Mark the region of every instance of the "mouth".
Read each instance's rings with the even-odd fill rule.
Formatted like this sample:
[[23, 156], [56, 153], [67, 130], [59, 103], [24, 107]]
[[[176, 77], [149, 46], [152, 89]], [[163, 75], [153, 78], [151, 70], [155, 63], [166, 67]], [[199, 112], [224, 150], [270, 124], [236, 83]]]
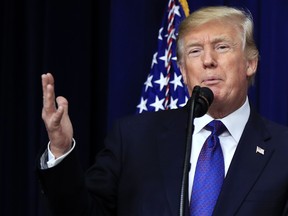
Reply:
[[207, 78], [209, 79], [204, 79], [201, 83], [206, 86], [209, 86], [218, 84], [221, 80], [222, 79], [216, 78]]

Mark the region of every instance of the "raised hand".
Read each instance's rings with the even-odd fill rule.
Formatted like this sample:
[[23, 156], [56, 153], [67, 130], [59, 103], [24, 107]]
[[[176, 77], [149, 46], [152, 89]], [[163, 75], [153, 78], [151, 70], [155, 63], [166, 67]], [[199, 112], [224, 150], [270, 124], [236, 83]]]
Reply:
[[42, 80], [43, 98], [42, 118], [45, 124], [49, 139], [50, 139], [50, 149], [54, 156], [57, 158], [66, 153], [71, 148], [73, 135], [73, 129], [68, 113], [68, 103], [67, 99], [61, 96], [57, 97], [55, 101], [54, 80], [52, 74], [48, 73], [41, 76]]

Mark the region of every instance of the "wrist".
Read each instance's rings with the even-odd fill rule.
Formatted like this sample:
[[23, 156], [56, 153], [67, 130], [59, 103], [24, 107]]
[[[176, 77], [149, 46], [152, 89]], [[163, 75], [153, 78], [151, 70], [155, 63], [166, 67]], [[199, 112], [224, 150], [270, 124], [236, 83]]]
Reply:
[[56, 160], [58, 158], [70, 151], [72, 146], [73, 141], [71, 138], [71, 142], [70, 140], [69, 144], [59, 145], [55, 145], [51, 142], [49, 146], [49, 148], [52, 154], [53, 154]]

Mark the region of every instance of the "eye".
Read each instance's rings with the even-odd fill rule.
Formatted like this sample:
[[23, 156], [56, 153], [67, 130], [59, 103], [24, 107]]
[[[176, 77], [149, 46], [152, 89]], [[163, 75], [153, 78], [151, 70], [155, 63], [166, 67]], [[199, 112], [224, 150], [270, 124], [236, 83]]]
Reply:
[[221, 52], [225, 52], [229, 50], [230, 48], [231, 47], [227, 44], [217, 44], [216, 47], [216, 51]]
[[201, 52], [201, 48], [197, 47], [196, 47], [189, 49], [187, 53], [188, 53], [188, 56], [195, 57], [199, 56]]

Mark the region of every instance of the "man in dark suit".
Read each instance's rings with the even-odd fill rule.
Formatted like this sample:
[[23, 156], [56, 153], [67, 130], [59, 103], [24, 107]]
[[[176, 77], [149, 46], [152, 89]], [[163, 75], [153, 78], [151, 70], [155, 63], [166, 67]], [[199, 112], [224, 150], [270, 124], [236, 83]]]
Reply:
[[[208, 87], [214, 92], [214, 100], [205, 116], [194, 119], [195, 125], [191, 155], [191, 166], [189, 176], [189, 201], [192, 207], [195, 202], [194, 185], [205, 183], [206, 179], [199, 183], [196, 177], [198, 172], [198, 158], [202, 151], [203, 144], [211, 132], [207, 130], [206, 125], [216, 119], [223, 123], [226, 129], [219, 137], [223, 162], [224, 179], [210, 212], [204, 215], [228, 216], [233, 215], [249, 216], [256, 215], [287, 215], [288, 185], [288, 142], [288, 129], [262, 118], [250, 107], [247, 95], [248, 87], [253, 81], [258, 61], [258, 52], [253, 39], [253, 24], [250, 15], [240, 10], [228, 7], [208, 7], [196, 11], [183, 21], [179, 29], [177, 45], [177, 57], [184, 81], [191, 95], [194, 86]], [[150, 113], [123, 118], [116, 123], [114, 129], [106, 139], [104, 150], [98, 155], [94, 165], [84, 174], [79, 165], [75, 152], [76, 144], [73, 138], [73, 129], [68, 114], [68, 103], [64, 97], [56, 98], [58, 109], [55, 105], [54, 80], [52, 74], [43, 74], [42, 78], [43, 94], [44, 99], [42, 117], [45, 123], [50, 141], [47, 149], [42, 154], [38, 171], [43, 190], [49, 201], [53, 214], [59, 215], [178, 215], [183, 164], [185, 152], [186, 132], [188, 113], [188, 108]], [[191, 215], [197, 215], [191, 207]], [[207, 207], [202, 203], [202, 210]]]

